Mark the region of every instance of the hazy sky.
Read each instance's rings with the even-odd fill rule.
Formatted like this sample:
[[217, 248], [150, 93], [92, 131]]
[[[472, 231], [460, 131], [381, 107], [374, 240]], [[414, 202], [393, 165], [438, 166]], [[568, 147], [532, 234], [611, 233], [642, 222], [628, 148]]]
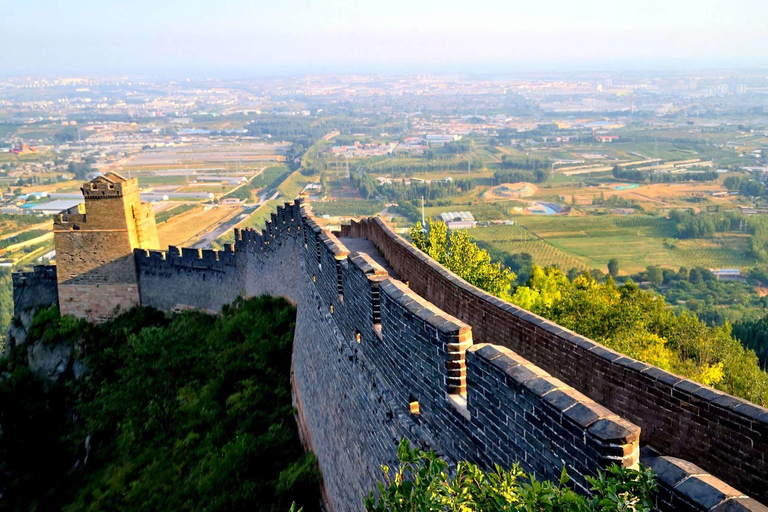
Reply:
[[438, 0], [341, 1], [337, 0], [0, 0], [0, 74], [146, 74], [250, 77], [267, 74], [329, 72], [392, 72], [487, 71], [652, 69], [711, 67], [768, 67], [768, 0]]

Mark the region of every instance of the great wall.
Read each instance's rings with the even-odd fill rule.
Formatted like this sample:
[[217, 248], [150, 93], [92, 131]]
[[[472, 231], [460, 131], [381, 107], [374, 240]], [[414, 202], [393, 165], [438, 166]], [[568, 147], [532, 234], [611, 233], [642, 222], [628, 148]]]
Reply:
[[[292, 379], [297, 419], [305, 445], [318, 456], [327, 508], [338, 512], [362, 510], [364, 498], [382, 477], [380, 465], [395, 463], [397, 443], [404, 437], [421, 446], [432, 448], [449, 461], [470, 460], [484, 467], [517, 463], [540, 478], [557, 479], [565, 465], [577, 490], [586, 493], [586, 477], [615, 462], [630, 467], [642, 462], [657, 471], [660, 488], [657, 507], [662, 510], [765, 511], [768, 493], [768, 410], [622, 355], [471, 286], [421, 253], [376, 217], [345, 225], [335, 234], [319, 227], [308, 203], [298, 200], [277, 209], [263, 231], [237, 230], [235, 243], [220, 251], [169, 247], [166, 252], [151, 247], [154, 216], [120, 190], [130, 182], [116, 175], [85, 190], [86, 210], [62, 215], [57, 221], [57, 254], [88, 242], [90, 251], [78, 270], [62, 273], [62, 267], [38, 267], [32, 272], [14, 274], [15, 313], [58, 303], [61, 311], [100, 320], [136, 303], [168, 311], [192, 308], [216, 311], [239, 296], [270, 294], [285, 297], [297, 306]], [[124, 209], [119, 226], [100, 226], [93, 203], [106, 211]], [[106, 248], [99, 232], [114, 238], [118, 232], [129, 238], [132, 254], [111, 243]], [[107, 197], [101, 194], [111, 186], [119, 192]], [[104, 301], [116, 292], [120, 301]]]

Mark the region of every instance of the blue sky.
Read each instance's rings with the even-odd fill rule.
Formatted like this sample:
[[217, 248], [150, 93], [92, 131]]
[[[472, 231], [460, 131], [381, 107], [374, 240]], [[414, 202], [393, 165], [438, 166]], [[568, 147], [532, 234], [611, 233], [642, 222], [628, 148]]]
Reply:
[[425, 1], [255, 0], [0, 0], [0, 74], [146, 74], [250, 77], [269, 74], [331, 72], [420, 72], [465, 71], [491, 72], [700, 68], [713, 67], [768, 67], [768, 1], [764, 0], [580, 0], [460, 0]]

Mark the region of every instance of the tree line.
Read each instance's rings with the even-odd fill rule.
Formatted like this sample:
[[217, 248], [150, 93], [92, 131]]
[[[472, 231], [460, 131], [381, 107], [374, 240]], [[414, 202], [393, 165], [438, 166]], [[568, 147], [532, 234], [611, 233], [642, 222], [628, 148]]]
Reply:
[[620, 180], [641, 183], [645, 182], [658, 183], [689, 182], [688, 181], [704, 182], [717, 180], [719, 174], [714, 170], [709, 170], [698, 172], [656, 172], [644, 171], [628, 168], [622, 168], [615, 164], [612, 171], [613, 177]]
[[[532, 267], [528, 281], [523, 285], [511, 287], [515, 275], [470, 240], [467, 231], [452, 232], [447, 236], [444, 224], [430, 222], [430, 230], [425, 234], [418, 225], [411, 230], [411, 236], [416, 246], [469, 282], [491, 293], [627, 355], [764, 406], [768, 403], [768, 374], [761, 369], [755, 352], [744, 347], [732, 334], [730, 325], [710, 326], [688, 311], [676, 312], [667, 307], [664, 297], [641, 289], [630, 280], [619, 286], [611, 276], [601, 283], [590, 273], [573, 273], [570, 277], [557, 268]], [[459, 243], [454, 245], [454, 236]]]

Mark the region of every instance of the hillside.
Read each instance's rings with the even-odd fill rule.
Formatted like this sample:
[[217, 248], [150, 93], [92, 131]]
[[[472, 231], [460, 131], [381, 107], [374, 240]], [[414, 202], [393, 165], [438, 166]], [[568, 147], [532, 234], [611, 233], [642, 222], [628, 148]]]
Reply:
[[58, 315], [56, 308], [39, 312], [26, 330], [15, 319], [11, 337], [17, 344], [0, 361], [0, 468], [0, 511], [33, 510], [277, 511], [287, 511], [294, 501], [306, 511], [317, 509], [319, 476], [313, 454], [305, 454], [299, 440], [291, 404], [290, 371], [295, 309], [282, 299], [263, 297], [235, 302], [218, 316], [192, 311], [169, 315], [147, 308], [135, 308], [111, 321], [97, 326]]

